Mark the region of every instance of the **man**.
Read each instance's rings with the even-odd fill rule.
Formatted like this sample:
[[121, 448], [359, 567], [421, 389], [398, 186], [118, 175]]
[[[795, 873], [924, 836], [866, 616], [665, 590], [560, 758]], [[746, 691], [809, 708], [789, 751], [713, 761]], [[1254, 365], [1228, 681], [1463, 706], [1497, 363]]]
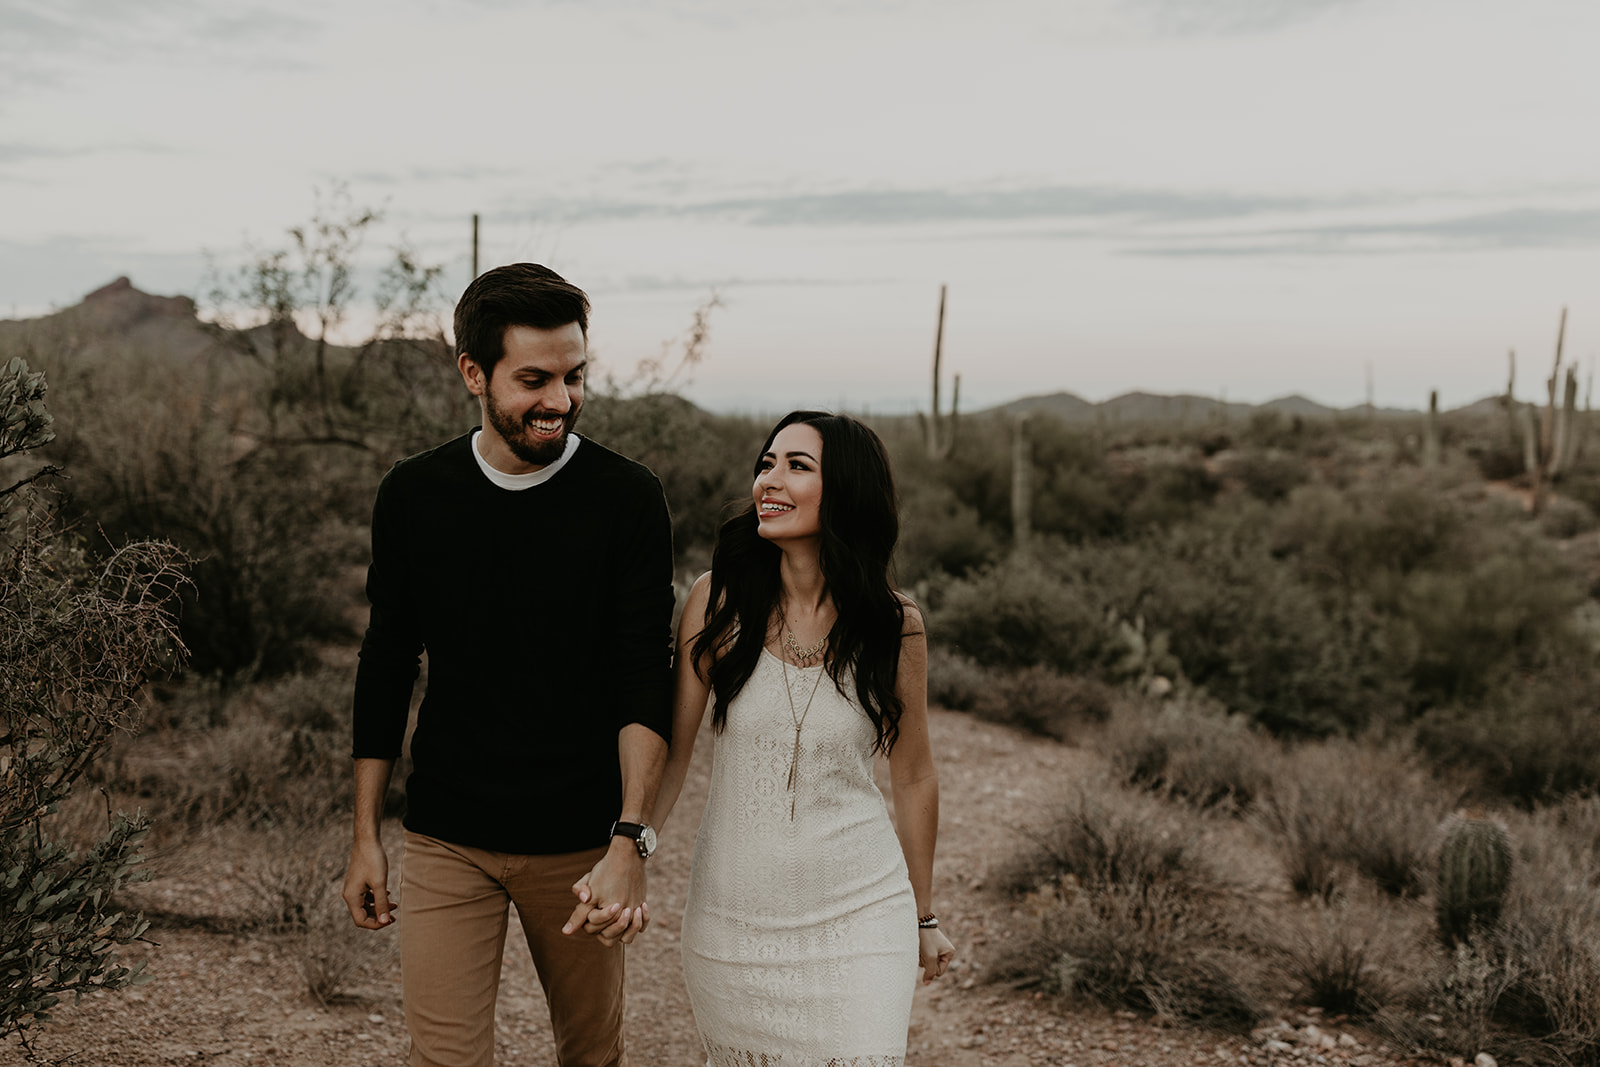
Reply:
[[518, 264], [490, 270], [470, 284], [454, 313], [459, 370], [483, 410], [482, 428], [397, 464], [380, 484], [373, 514], [369, 625], [361, 651], [354, 698], [355, 834], [343, 895], [357, 926], [377, 930], [396, 921], [379, 823], [423, 650], [428, 654], [428, 682], [411, 745], [403, 868], [402, 983], [413, 1065], [464, 1067], [493, 1063], [495, 1002], [509, 905], [514, 903], [548, 1000], [559, 1062], [570, 1067], [623, 1064], [623, 948], [647, 923], [645, 861], [655, 845], [650, 821], [670, 728], [670, 618], [673, 606], [670, 520], [660, 484], [646, 468], [572, 433], [583, 403], [588, 304], [584, 293], [544, 266]]

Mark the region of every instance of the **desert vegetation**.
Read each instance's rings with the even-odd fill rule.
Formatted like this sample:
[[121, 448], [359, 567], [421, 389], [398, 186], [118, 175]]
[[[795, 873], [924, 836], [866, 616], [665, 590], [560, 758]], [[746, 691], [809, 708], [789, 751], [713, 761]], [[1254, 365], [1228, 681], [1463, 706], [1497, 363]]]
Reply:
[[[1249, 1031], [1288, 1001], [1359, 1021], [1401, 1048], [1552, 1063], [1600, 1064], [1600, 470], [1587, 411], [1564, 415], [1558, 454], [1510, 398], [1502, 405], [1426, 415], [1309, 419], [1262, 409], [1249, 418], [1072, 422], [1039, 410], [871, 420], [894, 454], [904, 506], [897, 580], [924, 605], [932, 642], [930, 693], [935, 703], [1096, 753], [1101, 775], [1060, 786], [997, 887], [1027, 926], [984, 965], [994, 980], [1041, 993], [1039, 1011], [1085, 999], [1202, 1026]], [[110, 654], [81, 646], [37, 667], [54, 703], [108, 708], [73, 772], [99, 794], [14, 803], [7, 768], [0, 893], [37, 869], [89, 864], [97, 873], [93, 957], [140, 932], [124, 885], [141, 838], [169, 865], [227, 863], [242, 886], [205, 919], [287, 947], [313, 998], [334, 998], [380, 948], [351, 929], [336, 901], [349, 806], [346, 714], [373, 490], [395, 459], [469, 429], [475, 418], [444, 340], [440, 276], [401, 248], [369, 298], [380, 314], [366, 342], [334, 343], [359, 294], [348, 258], [380, 221], [335, 199], [320, 219], [215, 283], [203, 310], [115, 285], [48, 319], [0, 324], [0, 360], [18, 357], [47, 384], [55, 438], [27, 437], [27, 452], [63, 472], [26, 489], [68, 534], [51, 534], [7, 502], [4, 608], [17, 613], [28, 581], [99, 591], [101, 608], [134, 630], [75, 623], [129, 661], [114, 677], [82, 672]], [[676, 373], [705, 355], [714, 300], [640, 377], [592, 383], [583, 432], [652, 466], [668, 490], [682, 581], [705, 567], [718, 514], [741, 494], [767, 419], [705, 413], [673, 394]], [[0, 1034], [46, 1009], [47, 984], [11, 973]], [[16, 715], [38, 696], [15, 684], [7, 652], [5, 768], [26, 758]], [[182, 602], [176, 616], [161, 613], [138, 587]], [[133, 978], [106, 964], [97, 980], [108, 987]]]

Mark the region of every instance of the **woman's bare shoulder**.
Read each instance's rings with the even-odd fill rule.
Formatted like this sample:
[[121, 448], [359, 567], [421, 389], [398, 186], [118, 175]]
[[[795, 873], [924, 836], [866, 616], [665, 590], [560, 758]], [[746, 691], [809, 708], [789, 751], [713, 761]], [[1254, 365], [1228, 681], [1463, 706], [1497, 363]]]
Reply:
[[925, 633], [925, 622], [921, 611], [914, 599], [904, 592], [894, 591], [903, 609], [904, 621], [902, 635], [919, 635]]

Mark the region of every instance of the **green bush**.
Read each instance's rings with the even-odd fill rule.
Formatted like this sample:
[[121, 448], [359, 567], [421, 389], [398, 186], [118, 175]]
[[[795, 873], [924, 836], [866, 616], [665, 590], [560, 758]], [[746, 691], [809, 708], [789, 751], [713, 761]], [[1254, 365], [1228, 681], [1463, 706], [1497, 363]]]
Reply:
[[1292, 490], [1310, 480], [1310, 470], [1304, 458], [1285, 453], [1270, 451], [1248, 451], [1230, 456], [1224, 468], [1227, 476], [1238, 481], [1250, 496], [1267, 503], [1275, 503], [1285, 500]]
[[949, 582], [939, 592], [929, 611], [930, 640], [992, 669], [1014, 669], [1042, 664], [1064, 673], [1095, 673], [1110, 654], [1111, 643], [1102, 610], [1083, 586], [1061, 578], [1028, 557], [1012, 557], [965, 579]]
[[1600, 673], [1592, 669], [1567, 668], [1547, 671], [1524, 678], [1514, 676], [1478, 702], [1436, 709], [1421, 720], [1417, 729], [1418, 744], [1438, 762], [1473, 775], [1490, 794], [1504, 796], [1526, 806], [1600, 788]]
[[1600, 525], [1600, 521], [1589, 505], [1570, 497], [1558, 496], [1547, 501], [1539, 518], [1540, 529], [1546, 536], [1557, 539], [1568, 539], [1593, 530]]
[[941, 573], [962, 576], [990, 563], [1002, 553], [999, 539], [982, 521], [975, 510], [962, 502], [948, 486], [932, 481], [912, 481], [901, 487], [901, 535], [895, 553], [895, 578], [907, 588]]

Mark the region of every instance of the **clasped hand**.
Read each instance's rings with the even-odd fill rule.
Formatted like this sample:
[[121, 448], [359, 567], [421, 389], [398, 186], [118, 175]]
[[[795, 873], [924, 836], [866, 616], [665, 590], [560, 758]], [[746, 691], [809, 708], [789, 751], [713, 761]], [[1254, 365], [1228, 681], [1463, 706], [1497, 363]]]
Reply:
[[561, 931], [565, 934], [583, 933], [596, 936], [607, 948], [618, 943], [628, 944], [649, 925], [649, 910], [646, 901], [646, 877], [644, 860], [636, 854], [629, 840], [627, 848], [613, 847], [592, 870], [571, 887], [578, 903]]

